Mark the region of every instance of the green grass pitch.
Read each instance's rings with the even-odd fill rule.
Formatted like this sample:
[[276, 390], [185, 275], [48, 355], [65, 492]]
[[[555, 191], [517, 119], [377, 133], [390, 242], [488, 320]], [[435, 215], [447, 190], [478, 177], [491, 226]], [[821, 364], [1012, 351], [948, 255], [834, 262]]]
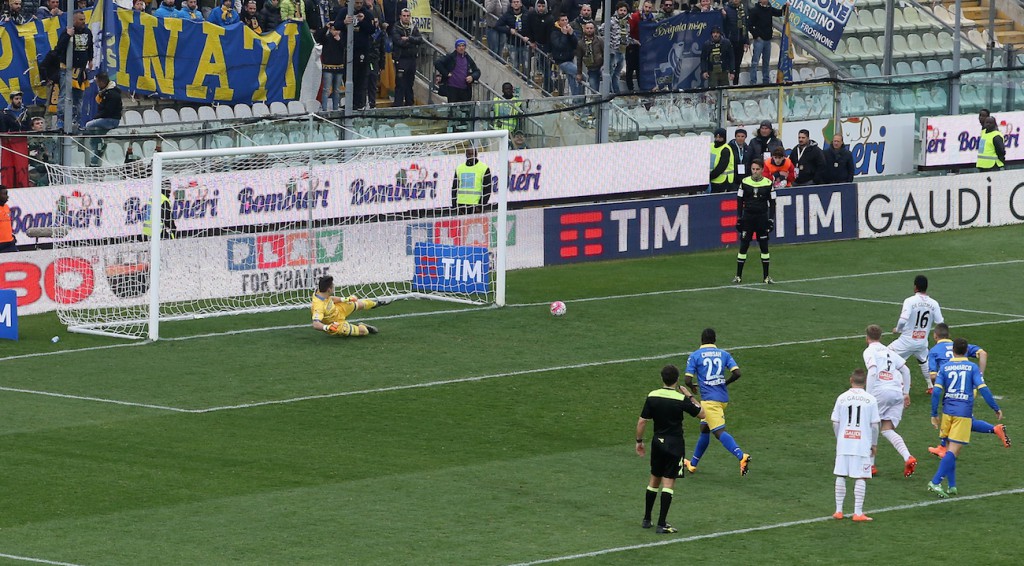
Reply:
[[[32, 559], [71, 564], [512, 564], [564, 558], [574, 564], [728, 563], [858, 563], [939, 561], [952, 555], [965, 564], [1013, 564], [1011, 533], [1024, 532], [1020, 446], [1004, 450], [993, 435], [976, 435], [957, 466], [960, 497], [937, 505], [924, 488], [938, 463], [925, 449], [936, 441], [917, 367], [911, 404], [899, 429], [920, 463], [916, 477], [903, 479], [901, 458], [886, 441], [879, 442], [879, 477], [869, 482], [866, 506], [873, 524], [825, 520], [832, 513], [834, 441], [828, 415], [851, 370], [861, 364], [864, 327], [873, 322], [892, 329], [916, 273], [925, 273], [954, 333], [982, 346], [991, 354], [986, 378], [1003, 407], [1011, 436], [1022, 434], [1024, 343], [1024, 228], [1016, 226], [898, 238], [773, 247], [773, 285], [731, 286], [736, 250], [510, 272], [507, 308], [452, 311], [451, 305], [403, 302], [369, 313], [382, 332], [366, 339], [331, 339], [308, 328], [308, 312], [296, 311], [168, 324], [162, 328], [170, 339], [144, 345], [65, 333], [53, 315], [23, 317], [21, 342], [0, 344], [3, 486], [0, 496], [0, 562]], [[682, 366], [705, 326], [712, 326], [743, 369], [727, 414], [730, 432], [754, 458], [749, 476], [740, 477], [736, 460], [713, 440], [697, 474], [679, 481], [670, 519], [682, 532], [664, 537], [639, 528], [648, 461], [633, 454], [633, 431], [642, 402], [666, 362]], [[547, 302], [565, 300], [567, 316], [551, 317]], [[757, 259], [747, 267], [747, 281], [760, 279]], [[687, 423], [688, 451], [695, 443], [697, 426]], [[991, 411], [979, 400], [978, 415], [991, 420]]]

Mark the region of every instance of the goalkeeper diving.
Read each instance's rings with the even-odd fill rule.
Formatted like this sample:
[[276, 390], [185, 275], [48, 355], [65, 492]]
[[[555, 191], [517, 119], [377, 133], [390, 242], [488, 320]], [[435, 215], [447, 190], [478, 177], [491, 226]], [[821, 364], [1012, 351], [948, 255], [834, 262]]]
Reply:
[[356, 323], [350, 323], [346, 320], [353, 312], [361, 310], [369, 310], [379, 306], [383, 306], [391, 301], [383, 300], [357, 299], [354, 295], [345, 299], [333, 296], [334, 288], [333, 276], [326, 275], [319, 279], [317, 292], [313, 295], [311, 308], [312, 314], [312, 325], [316, 330], [325, 332], [330, 335], [343, 336], [363, 336], [380, 332], [376, 327], [362, 322]]

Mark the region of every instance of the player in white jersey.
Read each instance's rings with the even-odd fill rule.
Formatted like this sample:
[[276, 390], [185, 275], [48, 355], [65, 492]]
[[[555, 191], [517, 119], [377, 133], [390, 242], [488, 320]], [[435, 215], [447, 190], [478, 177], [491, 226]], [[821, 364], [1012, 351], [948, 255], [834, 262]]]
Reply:
[[927, 295], [928, 279], [922, 275], [917, 275], [914, 281], [914, 288], [915, 294], [904, 301], [899, 320], [893, 332], [901, 335], [888, 346], [900, 356], [906, 360], [912, 355], [917, 361], [927, 385], [927, 395], [932, 393], [932, 382], [929, 374], [928, 361], [928, 336], [933, 324], [944, 322], [939, 305], [936, 301]]
[[864, 370], [856, 369], [850, 376], [851, 388], [837, 398], [831, 417], [836, 438], [836, 458], [834, 472], [836, 476], [835, 489], [836, 512], [832, 516], [837, 519], [843, 519], [843, 504], [846, 493], [846, 477], [855, 478], [855, 497], [853, 521], [858, 522], [873, 520], [864, 514], [863, 505], [866, 492], [866, 479], [871, 478], [871, 460], [876, 453], [880, 419], [878, 411], [877, 400], [865, 390], [866, 376]]
[[[876, 398], [881, 421], [881, 433], [896, 449], [904, 460], [904, 476], [910, 478], [916, 469], [917, 459], [911, 455], [904, 440], [895, 430], [901, 421], [904, 408], [910, 405], [910, 372], [904, 360], [888, 347], [881, 343], [882, 329], [877, 325], [870, 325], [865, 329], [867, 346], [863, 353], [863, 358], [867, 373], [867, 391]], [[877, 470], [872, 459], [872, 475], [876, 474]]]

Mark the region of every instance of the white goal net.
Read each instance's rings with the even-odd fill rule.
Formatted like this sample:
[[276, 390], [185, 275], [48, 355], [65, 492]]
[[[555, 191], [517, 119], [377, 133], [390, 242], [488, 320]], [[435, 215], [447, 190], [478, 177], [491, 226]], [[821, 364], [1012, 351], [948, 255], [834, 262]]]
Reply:
[[[419, 298], [498, 306], [504, 305], [505, 239], [495, 236], [506, 232], [508, 159], [507, 131], [442, 135], [158, 153], [151, 160], [104, 168], [53, 168], [50, 175], [67, 186], [69, 197], [59, 200], [54, 218], [54, 277], [75, 277], [78, 264], [103, 265], [92, 281], [56, 286], [59, 294], [70, 288], [83, 296], [57, 296], [59, 319], [70, 331], [158, 340], [160, 322], [308, 307], [319, 277], [333, 275], [336, 295], [375, 298]], [[457, 204], [453, 180], [471, 148], [490, 170], [493, 185], [488, 198], [477, 205]], [[125, 214], [124, 222], [106, 223], [90, 219], [97, 206]]]

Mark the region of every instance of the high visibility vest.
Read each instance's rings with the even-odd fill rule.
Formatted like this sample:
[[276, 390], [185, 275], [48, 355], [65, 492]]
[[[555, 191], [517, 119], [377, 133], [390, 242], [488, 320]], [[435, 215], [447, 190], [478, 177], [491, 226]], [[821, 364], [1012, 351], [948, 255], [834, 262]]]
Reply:
[[754, 181], [752, 177], [746, 177], [740, 182], [744, 185], [754, 188], [765, 187], [769, 187], [772, 185], [772, 181], [768, 177], [763, 177], [758, 181]]
[[[717, 177], [710, 180], [710, 183], [716, 184], [723, 183], [733, 183], [735, 165], [731, 149], [729, 152], [729, 160], [724, 172]], [[724, 144], [720, 147], [716, 147], [713, 143], [711, 149], [712, 162], [711, 166], [713, 171], [717, 167], [722, 158], [723, 148], [728, 147], [728, 144]]]
[[994, 140], [997, 136], [1001, 137], [1000, 131], [996, 130], [989, 132], [982, 132], [979, 145], [976, 166], [979, 169], [990, 169], [996, 167], [1003, 167], [1005, 163], [998, 159], [994, 145]]
[[457, 200], [457, 204], [462, 205], [480, 205], [482, 200], [484, 177], [489, 167], [478, 160], [476, 164], [472, 166], [467, 165], [463, 163], [456, 168], [456, 174], [458, 178]]
[[[151, 207], [145, 218], [143, 222], [143, 226], [142, 233], [147, 237], [152, 237], [152, 226], [153, 222], [152, 220], [153, 216], [152, 212]], [[161, 209], [164, 203], [170, 204], [170, 200], [167, 196], [161, 193]]]
[[494, 124], [494, 129], [504, 129], [510, 132], [515, 131], [518, 118], [522, 111], [521, 102], [509, 100], [501, 97], [495, 97], [494, 112], [495, 117]]

